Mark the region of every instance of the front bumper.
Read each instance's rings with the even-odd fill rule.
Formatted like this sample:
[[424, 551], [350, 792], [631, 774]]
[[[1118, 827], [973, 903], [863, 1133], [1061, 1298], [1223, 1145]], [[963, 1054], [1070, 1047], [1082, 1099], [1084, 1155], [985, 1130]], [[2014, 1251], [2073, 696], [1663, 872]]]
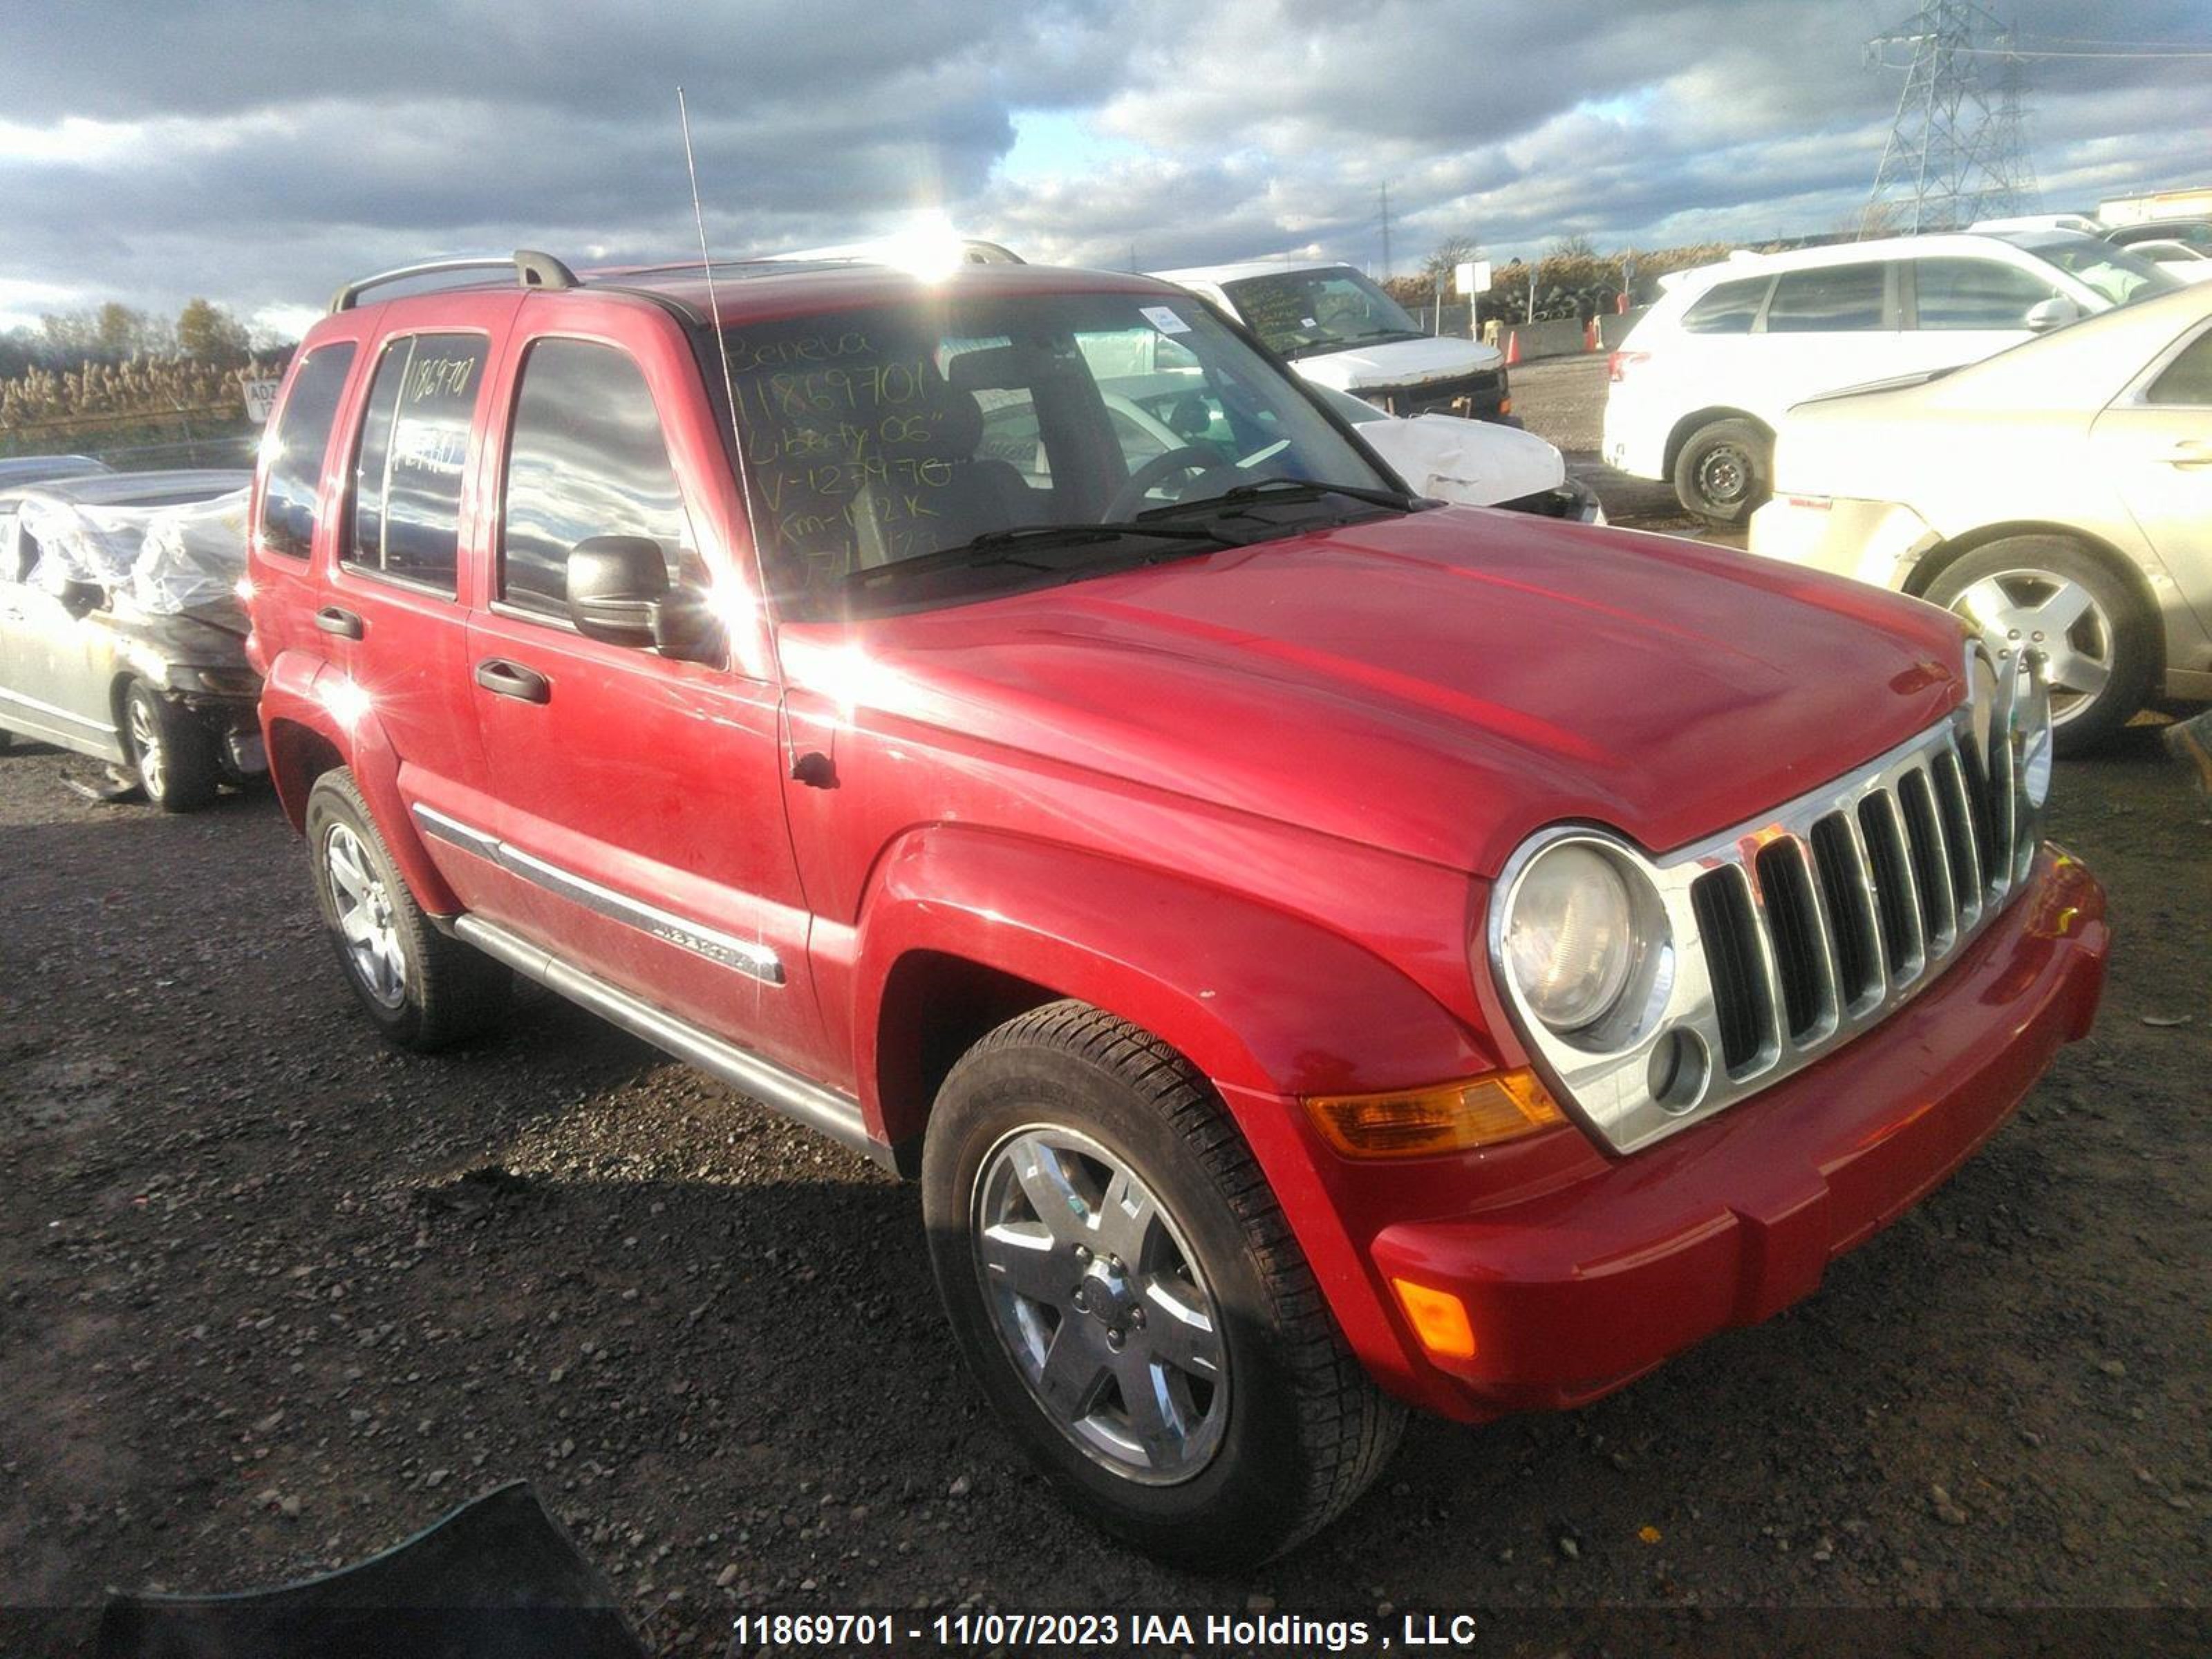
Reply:
[[1752, 514], [1747, 545], [1752, 554], [1903, 592], [1919, 558], [1942, 540], [1936, 532], [1908, 506], [1876, 500], [1777, 494]]
[[1385, 1299], [1393, 1277], [1457, 1295], [1468, 1308], [1477, 1347], [1470, 1359], [1442, 1359], [1421, 1352], [1389, 1304], [1404, 1353], [1367, 1358], [1379, 1376], [1420, 1405], [1470, 1421], [1520, 1409], [1571, 1407], [1613, 1390], [1719, 1329], [1760, 1322], [1814, 1291], [1829, 1261], [1862, 1242], [1944, 1180], [2007, 1119], [2062, 1044], [2087, 1033], [2100, 994], [2107, 945], [2101, 889], [2080, 863], [2047, 846], [2015, 902], [1923, 993], [1881, 1025], [1764, 1094], [1638, 1154], [1601, 1161], [1577, 1178], [1473, 1212], [1385, 1225], [1368, 1243], [1370, 1292]]

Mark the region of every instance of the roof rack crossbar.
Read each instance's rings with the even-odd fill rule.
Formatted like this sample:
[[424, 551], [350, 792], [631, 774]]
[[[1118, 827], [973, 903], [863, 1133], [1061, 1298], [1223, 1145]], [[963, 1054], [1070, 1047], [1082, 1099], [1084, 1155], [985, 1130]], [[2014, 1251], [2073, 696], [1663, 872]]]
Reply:
[[397, 268], [357, 279], [337, 289], [328, 308], [334, 313], [354, 308], [362, 294], [371, 289], [412, 278], [457, 271], [512, 268], [520, 286], [526, 289], [564, 289], [579, 286], [578, 278], [568, 266], [555, 256], [537, 250], [518, 249], [509, 255], [469, 256], [436, 259]]

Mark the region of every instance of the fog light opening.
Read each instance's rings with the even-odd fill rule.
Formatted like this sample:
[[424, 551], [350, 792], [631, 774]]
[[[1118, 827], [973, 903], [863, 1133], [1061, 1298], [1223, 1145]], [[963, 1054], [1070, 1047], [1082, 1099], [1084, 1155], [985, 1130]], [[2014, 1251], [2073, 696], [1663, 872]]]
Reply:
[[1679, 1026], [1663, 1034], [1652, 1049], [1648, 1074], [1648, 1089], [1653, 1099], [1664, 1109], [1677, 1115], [1692, 1110], [1704, 1097], [1711, 1076], [1710, 1052], [1702, 1038], [1691, 1030]]

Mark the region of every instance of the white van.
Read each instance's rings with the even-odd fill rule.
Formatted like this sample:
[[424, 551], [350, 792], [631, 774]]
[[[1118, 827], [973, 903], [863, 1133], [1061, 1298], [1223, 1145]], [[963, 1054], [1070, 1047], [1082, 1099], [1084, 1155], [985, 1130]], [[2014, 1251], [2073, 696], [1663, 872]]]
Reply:
[[1771, 255], [1744, 254], [1677, 277], [1611, 357], [1601, 455], [1611, 466], [1636, 477], [1672, 481], [1685, 507], [1717, 523], [1738, 521], [1764, 500], [1771, 486], [1773, 428], [1789, 406], [1826, 392], [1955, 367], [2094, 313], [2179, 285], [2157, 265], [2100, 240], [2067, 231], [1936, 234], [1832, 245]]

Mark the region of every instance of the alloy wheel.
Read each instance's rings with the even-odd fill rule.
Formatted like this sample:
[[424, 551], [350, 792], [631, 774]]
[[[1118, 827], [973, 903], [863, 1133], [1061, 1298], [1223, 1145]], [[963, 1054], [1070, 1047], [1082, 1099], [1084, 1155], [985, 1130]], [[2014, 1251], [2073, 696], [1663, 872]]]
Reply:
[[127, 709], [128, 729], [140, 784], [148, 798], [157, 803], [163, 798], [167, 781], [166, 758], [153, 712], [143, 694], [131, 696]]
[[324, 842], [324, 863], [348, 963], [365, 991], [383, 1006], [397, 1008], [405, 998], [405, 963], [391, 894], [359, 836], [345, 823], [331, 825]]
[[983, 1159], [975, 1182], [971, 1231], [974, 1259], [994, 1328], [1043, 1413], [1085, 1454], [1116, 1474], [1143, 1485], [1172, 1485], [1198, 1476], [1219, 1449], [1231, 1405], [1227, 1355], [1217, 1303], [1181, 1230], [1159, 1199], [1121, 1158], [1080, 1132], [1056, 1126], [1030, 1126], [1007, 1135]]
[[2050, 571], [2021, 568], [1994, 573], [1974, 582], [1953, 599], [1951, 609], [1978, 629], [1999, 664], [2015, 661], [2025, 650], [2040, 651], [2045, 659], [2053, 726], [2062, 726], [2086, 712], [2103, 692], [2112, 674], [2115, 647], [2113, 621], [2084, 586]]

